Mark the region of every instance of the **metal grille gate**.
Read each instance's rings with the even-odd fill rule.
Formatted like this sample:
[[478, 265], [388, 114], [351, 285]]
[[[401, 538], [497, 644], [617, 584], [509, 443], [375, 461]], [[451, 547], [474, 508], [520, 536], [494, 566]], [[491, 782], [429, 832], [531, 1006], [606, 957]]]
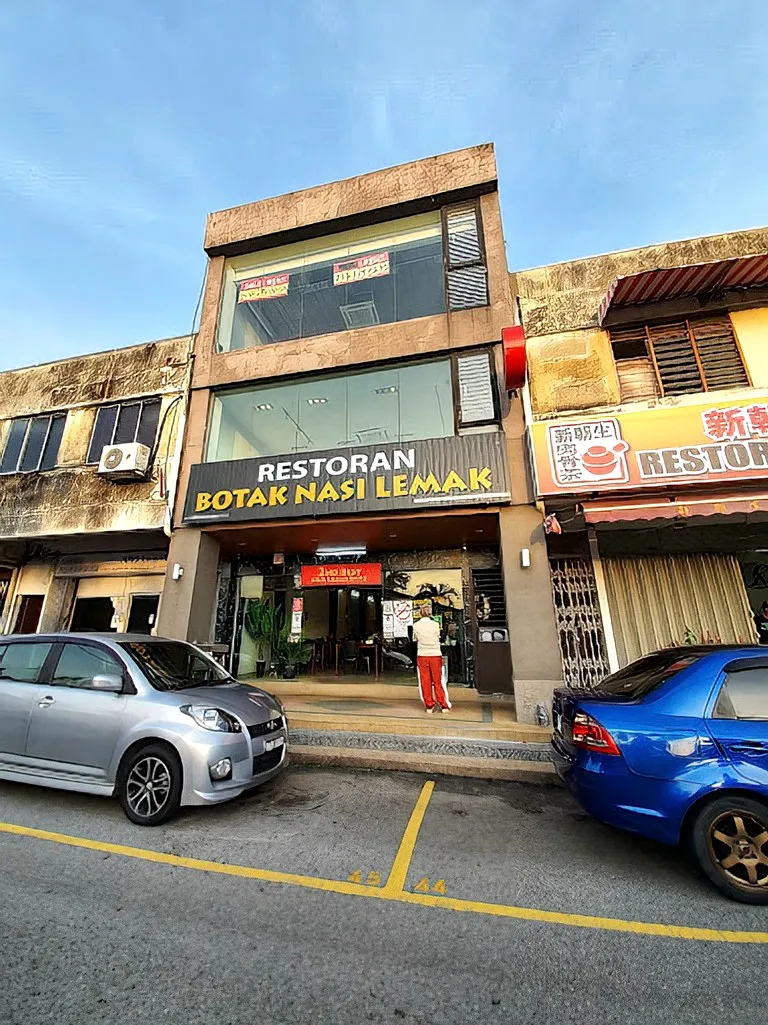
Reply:
[[590, 560], [573, 558], [551, 560], [550, 567], [564, 681], [567, 686], [582, 689], [592, 689], [610, 670], [607, 657], [596, 585]]

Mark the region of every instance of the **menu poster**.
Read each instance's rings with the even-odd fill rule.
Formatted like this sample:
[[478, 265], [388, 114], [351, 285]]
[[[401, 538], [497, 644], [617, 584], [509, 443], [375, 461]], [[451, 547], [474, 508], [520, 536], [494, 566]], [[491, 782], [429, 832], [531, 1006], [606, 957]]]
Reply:
[[388, 252], [379, 253], [350, 258], [334, 264], [333, 269], [333, 286], [345, 285], [377, 277], [390, 275], [390, 261]]
[[291, 637], [300, 637], [302, 630], [303, 606], [303, 598], [294, 596], [292, 606], [291, 633]]
[[384, 639], [391, 639], [395, 637], [395, 618], [392, 600], [384, 600], [382, 603], [382, 628]]
[[278, 274], [253, 278], [241, 281], [238, 286], [238, 303], [266, 300], [281, 297], [288, 295], [290, 275], [286, 273]]
[[407, 599], [398, 599], [393, 601], [394, 625], [394, 637], [408, 637], [408, 630], [413, 624], [413, 604], [411, 600]]

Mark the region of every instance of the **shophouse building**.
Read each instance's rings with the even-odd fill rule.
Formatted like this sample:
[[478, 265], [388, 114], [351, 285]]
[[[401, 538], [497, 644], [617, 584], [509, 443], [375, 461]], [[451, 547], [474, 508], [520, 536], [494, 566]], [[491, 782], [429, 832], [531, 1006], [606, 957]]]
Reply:
[[565, 680], [587, 687], [603, 674], [654, 648], [696, 641], [751, 642], [758, 638], [752, 618], [768, 595], [768, 229], [758, 229], [624, 251], [513, 274], [513, 288], [518, 292], [527, 337], [530, 434], [537, 493], [547, 515], [548, 545]]
[[488, 144], [211, 214], [204, 239], [209, 262], [194, 363], [183, 463], [158, 632], [219, 645], [233, 670], [243, 677], [284, 671], [291, 637], [301, 637], [300, 672], [318, 682], [344, 672], [413, 683], [411, 622], [425, 604], [441, 620], [450, 682], [490, 693], [514, 693], [519, 719], [530, 722], [561, 676], [546, 543], [528, 466], [522, 392], [521, 330], [506, 261], [493, 148]]
[[176, 482], [189, 367], [190, 338], [177, 338], [0, 373], [0, 633], [24, 633], [63, 630], [132, 630], [150, 633], [156, 626], [158, 604], [165, 573], [171, 521], [170, 510]]

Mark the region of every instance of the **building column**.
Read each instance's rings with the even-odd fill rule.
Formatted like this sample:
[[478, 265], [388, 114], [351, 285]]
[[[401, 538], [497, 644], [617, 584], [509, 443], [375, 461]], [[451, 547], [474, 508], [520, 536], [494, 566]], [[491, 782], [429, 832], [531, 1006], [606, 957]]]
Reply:
[[[172, 535], [163, 590], [158, 615], [157, 635], [200, 643], [211, 642], [217, 595], [217, 576], [219, 556], [219, 543], [215, 538], [199, 529], [191, 528], [180, 528]], [[177, 579], [173, 578], [177, 566], [183, 572]]]
[[541, 515], [536, 507], [530, 505], [507, 506], [500, 510], [500, 542], [511, 650], [516, 711], [519, 722], [536, 723], [536, 705], [542, 703], [550, 716], [553, 689], [562, 684], [562, 672], [546, 542]]

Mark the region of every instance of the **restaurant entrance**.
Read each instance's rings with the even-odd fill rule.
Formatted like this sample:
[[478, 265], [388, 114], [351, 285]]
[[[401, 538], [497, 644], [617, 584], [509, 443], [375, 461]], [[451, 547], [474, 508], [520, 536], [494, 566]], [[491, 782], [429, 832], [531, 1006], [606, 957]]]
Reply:
[[242, 678], [265, 677], [331, 682], [413, 684], [416, 678], [416, 647], [413, 637], [413, 622], [425, 611], [440, 624], [445, 670], [449, 684], [471, 686], [471, 647], [464, 603], [465, 582], [461, 567], [429, 570], [392, 569], [385, 563], [302, 563], [298, 556], [290, 573], [255, 573], [245, 567], [239, 579], [238, 620], [234, 639], [233, 671]]

